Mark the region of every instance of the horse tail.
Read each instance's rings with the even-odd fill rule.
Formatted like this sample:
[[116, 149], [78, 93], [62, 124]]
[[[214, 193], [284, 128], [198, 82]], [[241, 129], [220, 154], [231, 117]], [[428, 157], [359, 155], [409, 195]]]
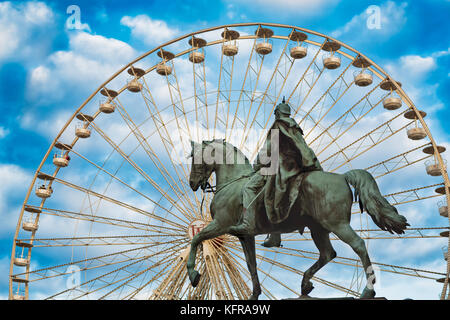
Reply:
[[359, 202], [361, 211], [362, 213], [365, 209], [376, 225], [383, 230], [388, 231], [391, 233], [403, 234], [408, 225], [406, 218], [398, 213], [397, 209], [388, 202], [381, 194], [375, 180], [370, 173], [364, 170], [352, 170], [345, 173], [344, 175], [347, 182], [355, 188], [355, 200]]

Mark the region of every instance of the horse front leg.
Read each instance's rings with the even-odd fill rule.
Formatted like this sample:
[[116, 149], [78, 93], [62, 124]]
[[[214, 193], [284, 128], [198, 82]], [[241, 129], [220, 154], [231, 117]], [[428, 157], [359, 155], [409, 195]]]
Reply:
[[245, 256], [247, 264], [248, 269], [251, 275], [252, 282], [253, 288], [252, 294], [249, 298], [249, 300], [257, 300], [260, 294], [261, 294], [261, 290], [258, 276], [257, 271], [256, 259], [255, 244], [255, 236], [246, 236], [244, 237], [239, 237]]
[[193, 287], [196, 287], [198, 284], [201, 276], [199, 272], [194, 269], [195, 267], [196, 255], [198, 246], [202, 241], [211, 239], [220, 236], [224, 234], [224, 228], [220, 227], [214, 219], [210, 224], [207, 225], [204, 229], [194, 236], [191, 242], [191, 247], [189, 255], [187, 262], [187, 270], [190, 281]]

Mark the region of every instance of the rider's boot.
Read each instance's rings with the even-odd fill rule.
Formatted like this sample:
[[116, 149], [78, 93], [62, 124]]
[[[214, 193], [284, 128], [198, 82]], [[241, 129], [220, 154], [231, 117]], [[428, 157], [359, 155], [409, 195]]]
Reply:
[[254, 225], [254, 216], [252, 211], [244, 208], [243, 211], [243, 221], [238, 225], [237, 225], [230, 227], [230, 232], [243, 235], [253, 235], [255, 234]]
[[281, 234], [279, 233], [271, 233], [266, 239], [262, 245], [265, 247], [281, 247]]

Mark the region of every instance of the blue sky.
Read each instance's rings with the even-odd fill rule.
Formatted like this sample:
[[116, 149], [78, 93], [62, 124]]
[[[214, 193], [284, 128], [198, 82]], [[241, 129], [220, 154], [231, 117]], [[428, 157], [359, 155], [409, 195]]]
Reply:
[[[403, 83], [403, 87], [416, 104], [428, 113], [433, 134], [440, 144], [447, 145], [450, 140], [449, 120], [450, 116], [450, 47], [449, 22], [450, 0], [382, 1], [360, 1], [326, 0], [315, 1], [293, 0], [269, 1], [265, 0], [193, 1], [92, 1], [12, 1], [0, 2], [0, 74], [0, 168], [3, 184], [0, 188], [0, 217], [5, 223], [0, 228], [0, 275], [0, 298], [7, 297], [7, 278], [12, 240], [19, 210], [34, 172], [53, 138], [71, 114], [97, 86], [126, 63], [163, 42], [190, 32], [212, 26], [242, 22], [271, 22], [298, 26], [333, 36], [365, 54]], [[68, 15], [65, 10], [75, 3], [81, 10], [82, 30], [68, 30], [65, 25]], [[366, 10], [371, 4], [381, 8], [381, 29], [368, 29], [366, 25], [367, 15]], [[431, 263], [435, 256], [423, 259]]]

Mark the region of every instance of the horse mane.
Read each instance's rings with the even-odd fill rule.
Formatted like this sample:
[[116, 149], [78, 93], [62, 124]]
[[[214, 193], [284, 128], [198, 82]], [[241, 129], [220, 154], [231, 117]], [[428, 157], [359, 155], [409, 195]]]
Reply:
[[207, 144], [214, 143], [222, 143], [225, 147], [226, 149], [224, 150], [228, 150], [227, 146], [231, 146], [235, 152], [237, 154], [242, 157], [245, 161], [245, 165], [246, 164], [252, 165], [251, 164], [249, 160], [241, 150], [232, 144], [228, 142], [224, 139], [215, 139], [213, 140], [204, 140], [203, 142]]
[[225, 140], [223, 141], [225, 145], [229, 145], [232, 146], [236, 153], [241, 156], [245, 159], [245, 163], [248, 164], [250, 164], [250, 161], [249, 160], [242, 151], [232, 144], [227, 142]]

